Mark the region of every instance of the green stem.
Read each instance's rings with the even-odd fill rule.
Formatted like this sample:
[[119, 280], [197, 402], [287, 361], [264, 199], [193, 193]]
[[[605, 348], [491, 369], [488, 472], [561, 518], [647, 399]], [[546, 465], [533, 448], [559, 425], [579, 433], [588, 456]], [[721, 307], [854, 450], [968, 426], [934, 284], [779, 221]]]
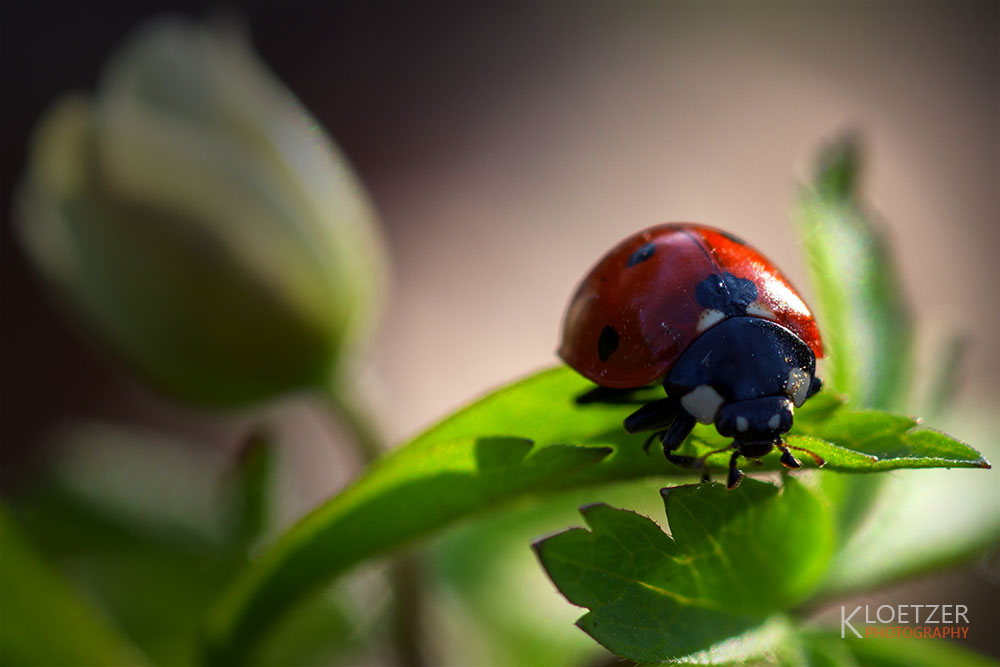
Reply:
[[[414, 555], [400, 555], [395, 557], [390, 565], [389, 578], [393, 593], [394, 607], [392, 611], [393, 641], [398, 664], [402, 667], [423, 667], [426, 663], [422, 650], [422, 629], [419, 621], [422, 617], [423, 595], [421, 564]], [[346, 396], [342, 389], [342, 383], [334, 381], [324, 394], [329, 406], [347, 432], [366, 466], [389, 449], [374, 422], [371, 411], [359, 391]]]
[[364, 465], [369, 464], [388, 449], [381, 435], [375, 427], [374, 422], [367, 407], [359, 401], [357, 392], [348, 397], [338, 387], [331, 387], [324, 393], [330, 408], [341, 424], [348, 432], [352, 442], [361, 456]]

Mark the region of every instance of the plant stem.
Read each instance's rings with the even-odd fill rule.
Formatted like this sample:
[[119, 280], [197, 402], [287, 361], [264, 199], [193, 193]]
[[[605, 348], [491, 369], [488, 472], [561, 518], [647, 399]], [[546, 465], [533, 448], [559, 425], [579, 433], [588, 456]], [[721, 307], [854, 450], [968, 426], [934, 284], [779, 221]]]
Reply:
[[422, 649], [422, 603], [423, 597], [422, 576], [422, 564], [414, 554], [398, 555], [390, 565], [390, 576], [394, 597], [393, 622], [393, 636], [397, 658], [402, 667], [423, 667], [426, 663]]
[[357, 392], [348, 397], [339, 388], [331, 387], [326, 391], [325, 396], [329, 406], [340, 423], [349, 433], [351, 440], [362, 459], [362, 464], [367, 465], [387, 450], [382, 437], [375, 427], [369, 410], [357, 398]]
[[[423, 600], [421, 565], [416, 557], [412, 554], [395, 556], [389, 566], [389, 580], [393, 593], [392, 627], [394, 647], [398, 664], [402, 667], [423, 667], [426, 663], [422, 649], [422, 631], [421, 624]], [[343, 383], [334, 381], [326, 390], [325, 394], [328, 404], [340, 423], [349, 432], [350, 438], [366, 466], [388, 449], [375, 423], [370, 409], [358, 390], [346, 396], [343, 390]]]

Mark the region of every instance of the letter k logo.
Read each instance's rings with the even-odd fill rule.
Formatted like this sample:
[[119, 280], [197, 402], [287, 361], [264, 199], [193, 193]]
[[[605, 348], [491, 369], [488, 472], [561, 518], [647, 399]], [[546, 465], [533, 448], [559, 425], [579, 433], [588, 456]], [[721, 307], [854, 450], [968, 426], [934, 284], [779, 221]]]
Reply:
[[846, 634], [846, 629], [849, 628], [854, 633], [856, 637], [861, 638], [862, 636], [849, 621], [858, 613], [862, 606], [857, 606], [851, 613], [850, 615], [846, 615], [846, 608], [842, 604], [841, 609], [841, 638], [845, 638]]

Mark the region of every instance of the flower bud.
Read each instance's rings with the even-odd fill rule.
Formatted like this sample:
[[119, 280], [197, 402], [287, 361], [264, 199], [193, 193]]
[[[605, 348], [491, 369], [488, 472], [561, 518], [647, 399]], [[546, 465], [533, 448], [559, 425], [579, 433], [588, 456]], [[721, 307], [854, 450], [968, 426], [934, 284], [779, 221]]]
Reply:
[[181, 19], [161, 19], [139, 30], [107, 67], [96, 97], [70, 96], [55, 104], [38, 126], [18, 204], [19, 233], [28, 254], [60, 295], [66, 298], [101, 340], [141, 377], [176, 398], [207, 406], [243, 406], [291, 391], [324, 387], [371, 328], [384, 280], [384, 253], [370, 202], [346, 160], [290, 92], [268, 72], [239, 35], [213, 31]]

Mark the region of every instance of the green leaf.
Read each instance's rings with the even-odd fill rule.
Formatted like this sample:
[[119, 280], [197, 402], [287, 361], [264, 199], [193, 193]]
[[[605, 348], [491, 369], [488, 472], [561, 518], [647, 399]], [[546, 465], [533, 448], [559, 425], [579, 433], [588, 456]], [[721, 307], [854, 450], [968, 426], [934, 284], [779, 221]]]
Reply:
[[[943, 433], [921, 426], [920, 420], [907, 416], [871, 410], [850, 411], [839, 396], [822, 394], [811, 399], [796, 413], [794, 430], [785, 438], [790, 447], [805, 449], [821, 457], [825, 462], [824, 470], [846, 472], [870, 472], [914, 468], [990, 468], [990, 464], [981, 453], [970, 446]], [[719, 435], [711, 425], [700, 425], [695, 429], [693, 437], [677, 451], [682, 454], [703, 456], [726, 445], [731, 441]], [[761, 459], [763, 466], [754, 470], [781, 470], [779, 450], [775, 450]], [[707, 463], [716, 470], [725, 470], [731, 451], [708, 455]], [[816, 465], [809, 455], [797, 454], [805, 465]]]
[[943, 433], [920, 426], [920, 421], [910, 417], [875, 411], [841, 411], [824, 421], [803, 423], [801, 429], [804, 435], [792, 435], [787, 438], [789, 445], [807, 448], [826, 459], [829, 470], [860, 472], [913, 468], [955, 467], [960, 468], [990, 468], [989, 462], [977, 451], [970, 446]]
[[[652, 476], [692, 476], [692, 472], [667, 463], [658, 451], [643, 452], [644, 435], [626, 435], [621, 425], [623, 419], [641, 404], [662, 396], [662, 390], [650, 389], [610, 402], [581, 400], [594, 386], [566, 367], [556, 367], [496, 391], [450, 417], [407, 444], [373, 463], [358, 481], [296, 524], [246, 571], [215, 610], [206, 633], [206, 660], [228, 664], [244, 660], [254, 642], [283, 612], [321, 584], [363, 560], [386, 553], [473, 514], [518, 498], [593, 484]], [[818, 449], [837, 470], [875, 470], [874, 454], [850, 450], [850, 443], [826, 442], [814, 438], [802, 442]], [[814, 433], [824, 435], [816, 424], [839, 411], [836, 398], [815, 397], [802, 409], [803, 423], [814, 423]], [[729, 444], [710, 426], [700, 426], [685, 448], [700, 455]], [[918, 456], [901, 456], [880, 464], [884, 469], [925, 465]], [[777, 454], [768, 454], [757, 471], [782, 470]], [[718, 454], [708, 460], [718, 472], [725, 471], [726, 455]]]
[[[230, 664], [244, 660], [257, 636], [291, 606], [322, 583], [364, 559], [384, 553], [477, 512], [521, 496], [619, 476], [623, 478], [677, 471], [659, 457], [645, 457], [637, 446], [611, 457], [612, 445], [620, 445], [627, 440], [620, 422], [635, 406], [615, 404], [577, 404], [573, 398], [593, 388], [587, 381], [564, 369], [555, 368], [493, 394], [426, 432], [414, 441], [375, 462], [356, 483], [298, 523], [244, 574], [216, 612], [207, 633], [207, 661]], [[601, 475], [592, 474], [597, 463], [612, 458], [614, 463]]]
[[851, 397], [852, 402], [859, 407], [888, 408], [899, 407], [906, 392], [912, 354], [912, 319], [888, 245], [877, 223], [859, 200], [857, 189], [860, 167], [859, 146], [853, 138], [848, 137], [829, 146], [821, 157], [815, 183], [801, 192], [795, 216], [806, 253], [816, 298], [816, 312], [828, 357], [825, 376], [828, 386]]
[[0, 540], [3, 560], [0, 577], [0, 663], [14, 665], [146, 665], [146, 660], [90, 602], [41, 557], [26, 540], [5, 509], [0, 508]]
[[833, 522], [824, 503], [796, 481], [787, 478], [784, 489], [748, 478], [734, 492], [712, 483], [663, 489], [670, 538], [649, 518], [602, 504], [584, 507], [581, 511], [590, 530], [572, 529], [536, 543], [538, 555], [554, 583], [572, 603], [591, 609], [576, 624], [616, 655], [640, 661], [661, 661], [679, 658], [707, 648], [717, 642], [760, 625], [771, 614], [807, 598], [821, 580], [834, 548]]
[[[428, 553], [434, 565], [435, 578], [448, 592], [447, 599], [453, 606], [452, 615], [463, 619], [462, 625], [453, 633], [437, 639], [447, 650], [436, 656], [441, 664], [479, 664], [497, 667], [540, 667], [595, 664], [606, 651], [572, 625], [578, 612], [552, 589], [551, 583], [528, 545], [540, 535], [551, 532], [554, 526], [568, 526], [579, 519], [578, 507], [594, 500], [594, 488], [572, 490], [518, 503], [508, 508], [463, 524], [436, 539]], [[663, 507], [659, 492], [662, 483], [652, 478], [602, 485], [599, 495], [604, 502], [649, 514], [661, 511]]]

